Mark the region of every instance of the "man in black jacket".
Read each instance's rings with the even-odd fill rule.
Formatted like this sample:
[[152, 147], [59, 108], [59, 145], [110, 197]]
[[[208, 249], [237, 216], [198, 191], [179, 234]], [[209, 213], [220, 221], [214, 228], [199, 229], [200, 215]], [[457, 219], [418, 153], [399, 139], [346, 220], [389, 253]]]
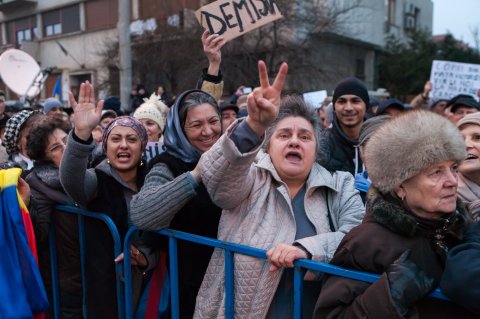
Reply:
[[335, 89], [332, 102], [334, 109], [334, 119], [332, 128], [326, 129], [319, 133], [317, 155], [317, 161], [330, 171], [347, 171], [354, 175], [359, 172], [363, 171], [363, 165], [358, 152], [358, 142], [359, 132], [364, 120], [365, 114], [369, 104], [369, 99], [368, 92], [363, 82], [355, 78], [346, 78], [338, 83]]

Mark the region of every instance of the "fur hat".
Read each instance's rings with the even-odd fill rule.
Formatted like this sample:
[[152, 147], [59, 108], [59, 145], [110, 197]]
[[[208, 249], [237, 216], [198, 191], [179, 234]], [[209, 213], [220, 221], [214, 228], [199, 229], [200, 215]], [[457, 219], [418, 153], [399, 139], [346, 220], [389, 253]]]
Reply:
[[366, 109], [369, 109], [370, 100], [367, 89], [363, 82], [356, 78], [350, 77], [352, 78], [346, 78], [339, 82], [334, 90], [332, 101], [334, 109], [335, 108], [335, 104], [338, 98], [344, 95], [353, 95], [357, 96], [362, 99], [366, 106]]
[[463, 161], [466, 156], [465, 144], [462, 136], [454, 124], [443, 117], [434, 113], [420, 110], [405, 113], [389, 121], [380, 127], [370, 138], [365, 154], [369, 176], [374, 186], [382, 193], [386, 194], [391, 192], [403, 182], [419, 173], [430, 166], [443, 161], [452, 160], [459, 162]]
[[161, 101], [159, 96], [154, 93], [153, 92], [149, 99], [145, 98], [144, 103], [139, 106], [136, 110], [133, 115], [137, 120], [144, 119], [148, 119], [152, 120], [158, 124], [162, 132], [163, 132], [165, 125], [166, 114], [168, 113], [168, 107]]

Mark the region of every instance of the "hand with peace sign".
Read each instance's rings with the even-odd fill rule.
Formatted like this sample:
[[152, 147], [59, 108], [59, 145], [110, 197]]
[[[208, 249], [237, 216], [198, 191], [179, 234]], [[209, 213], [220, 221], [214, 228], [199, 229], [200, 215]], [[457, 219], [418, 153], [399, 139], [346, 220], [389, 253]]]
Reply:
[[75, 135], [81, 139], [87, 141], [90, 137], [93, 130], [100, 122], [101, 118], [101, 114], [103, 107], [103, 100], [100, 100], [95, 107], [95, 96], [93, 86], [87, 81], [81, 84], [77, 103], [71, 91], [69, 94], [70, 103], [74, 112], [74, 123]]
[[247, 102], [248, 115], [246, 119], [247, 124], [253, 129], [258, 136], [262, 136], [270, 125], [276, 118], [278, 114], [280, 106], [281, 92], [283, 88], [288, 70], [288, 65], [285, 63], [282, 64], [276, 77], [272, 85], [269, 82], [266, 65], [263, 61], [259, 61], [258, 66], [260, 82], [260, 87], [255, 88], [252, 93], [249, 94]]

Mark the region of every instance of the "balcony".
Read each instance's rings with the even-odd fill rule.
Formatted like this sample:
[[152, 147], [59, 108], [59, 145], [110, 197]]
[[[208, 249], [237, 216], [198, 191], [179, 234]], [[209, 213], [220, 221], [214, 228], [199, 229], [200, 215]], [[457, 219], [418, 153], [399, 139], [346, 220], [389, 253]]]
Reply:
[[31, 6], [37, 4], [37, 0], [0, 0], [0, 11], [4, 12], [16, 10], [22, 8]]

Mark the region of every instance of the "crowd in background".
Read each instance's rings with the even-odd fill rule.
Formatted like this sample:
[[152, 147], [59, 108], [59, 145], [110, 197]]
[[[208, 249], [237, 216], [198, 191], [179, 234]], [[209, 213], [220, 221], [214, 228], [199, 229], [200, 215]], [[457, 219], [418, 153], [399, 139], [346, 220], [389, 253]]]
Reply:
[[[225, 39], [205, 32], [201, 39], [209, 64], [192, 89], [172, 97], [161, 84], [150, 95], [142, 84], [132, 90], [132, 114], [125, 114], [117, 96], [98, 101], [93, 87], [89, 82], [81, 83], [78, 96], [68, 96], [74, 113], [67, 115], [60, 101], [49, 97], [41, 110], [23, 110], [7, 115], [4, 95], [0, 95], [1, 168], [21, 167], [22, 199], [28, 205], [36, 236], [40, 270], [50, 302], [52, 298], [49, 241], [49, 224], [55, 223], [61, 318], [93, 318], [118, 318], [114, 264], [123, 261], [123, 254], [114, 257], [112, 239], [103, 223], [91, 220], [85, 223], [86, 245], [85, 279], [82, 283], [77, 218], [56, 210], [58, 204], [74, 204], [91, 211], [104, 212], [113, 220], [123, 240], [130, 226], [139, 226], [130, 248], [133, 277], [133, 303], [138, 318], [145, 316], [146, 299], [152, 298], [151, 283], [168, 264], [168, 243], [154, 232], [169, 228], [267, 250], [268, 261], [235, 255], [235, 318], [291, 318], [293, 313], [293, 260], [304, 258], [380, 275], [379, 281], [369, 284], [341, 277], [310, 272], [305, 273], [303, 308], [305, 318], [479, 318], [480, 314], [480, 107], [477, 97], [460, 94], [444, 101], [429, 96], [433, 85], [427, 80], [423, 91], [408, 104], [392, 97], [381, 101], [370, 97], [364, 83], [356, 78], [340, 79], [332, 95], [315, 108], [298, 96], [281, 96], [288, 73], [288, 64], [282, 64], [275, 79], [270, 79], [264, 62], [258, 64], [259, 87], [240, 86], [230, 99], [222, 100], [221, 50]], [[178, 283], [181, 318], [225, 318], [224, 258], [222, 251], [181, 241], [178, 245]], [[432, 299], [427, 296], [439, 285], [452, 301]], [[156, 318], [169, 318], [168, 305], [160, 301]], [[165, 283], [156, 294], [168, 299], [168, 287]]]

